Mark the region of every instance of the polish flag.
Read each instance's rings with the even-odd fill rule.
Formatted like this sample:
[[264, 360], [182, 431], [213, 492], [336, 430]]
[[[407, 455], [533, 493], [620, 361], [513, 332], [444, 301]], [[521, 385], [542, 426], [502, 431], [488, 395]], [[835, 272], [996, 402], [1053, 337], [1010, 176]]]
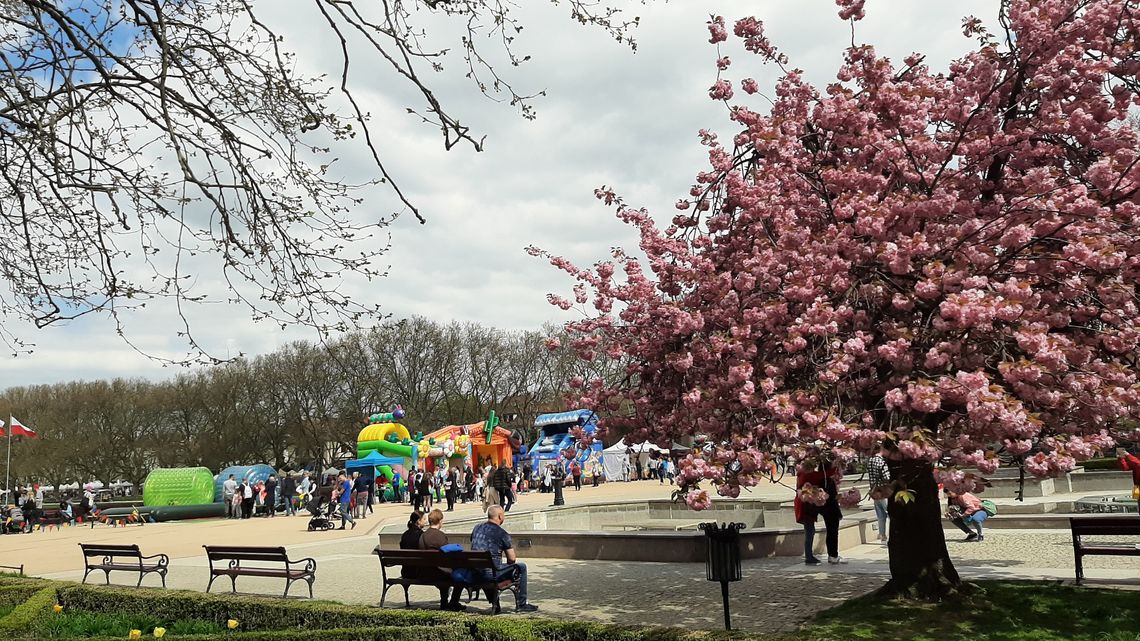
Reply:
[[[30, 438], [38, 438], [37, 432], [25, 426], [12, 416], [10, 416], [10, 425], [11, 435], [16, 436], [24, 436]], [[2, 427], [0, 429], [0, 436], [6, 435]]]

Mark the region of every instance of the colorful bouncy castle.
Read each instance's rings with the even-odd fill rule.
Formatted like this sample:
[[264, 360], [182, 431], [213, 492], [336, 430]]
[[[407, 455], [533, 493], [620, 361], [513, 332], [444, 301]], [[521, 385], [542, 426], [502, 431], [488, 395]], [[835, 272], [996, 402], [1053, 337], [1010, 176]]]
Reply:
[[382, 475], [390, 480], [397, 470], [406, 481], [408, 471], [418, 468], [431, 471], [445, 467], [460, 467], [467, 465], [483, 467], [489, 464], [512, 464], [515, 451], [522, 445], [508, 430], [501, 428], [493, 410], [486, 420], [471, 424], [446, 426], [427, 435], [419, 433], [412, 435], [404, 425], [395, 422], [406, 415], [399, 405], [390, 413], [373, 415], [368, 426], [359, 432], [357, 446], [357, 459], [344, 464], [348, 471], [360, 471], [362, 475]]
[[583, 409], [571, 411], [538, 415], [534, 424], [540, 433], [525, 458], [537, 471], [552, 463], [557, 464], [568, 470], [571, 461], [577, 460], [582, 468], [584, 477], [590, 480], [595, 463], [601, 461], [603, 446], [600, 440], [595, 440], [588, 445], [574, 434], [593, 435], [597, 429], [597, 416], [593, 411]]
[[397, 422], [405, 416], [404, 410], [398, 405], [389, 413], [375, 414], [369, 417], [369, 425], [359, 431], [357, 445], [357, 459], [346, 463], [345, 467], [349, 471], [360, 471], [363, 475], [373, 477], [380, 474], [391, 481], [396, 472], [400, 472], [403, 478], [408, 479], [407, 471], [415, 468], [418, 457], [419, 446], [405, 426]]
[[[432, 470], [445, 459], [449, 467], [459, 467], [470, 464], [473, 468], [478, 469], [490, 464], [498, 465], [505, 462], [509, 465], [513, 462], [513, 454], [519, 443], [513, 439], [510, 431], [496, 425], [492, 414], [490, 420], [470, 424], [446, 426], [427, 435], [430, 447], [427, 460]], [[488, 421], [492, 423], [488, 430]]]

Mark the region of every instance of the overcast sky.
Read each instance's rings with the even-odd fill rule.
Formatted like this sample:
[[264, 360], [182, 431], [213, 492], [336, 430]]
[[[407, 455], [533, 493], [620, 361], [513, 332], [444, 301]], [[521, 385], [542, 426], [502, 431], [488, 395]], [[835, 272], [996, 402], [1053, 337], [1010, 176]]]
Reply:
[[[731, 133], [724, 106], [706, 97], [715, 76], [716, 48], [708, 43], [707, 16], [717, 12], [731, 22], [750, 13], [764, 20], [769, 38], [817, 85], [831, 81], [852, 35], [830, 1], [676, 2], [632, 3], [631, 12], [641, 16], [636, 54], [598, 31], [578, 26], [563, 7], [532, 1], [520, 15], [527, 23], [516, 50], [533, 58], [520, 69], [503, 69], [524, 90], [546, 90], [547, 96], [536, 101], [538, 119], [524, 121], [508, 106], [488, 101], [463, 80], [457, 55], [450, 63], [456, 72], [431, 77], [454, 115], [488, 138], [482, 154], [461, 146], [445, 152], [437, 133], [403, 113], [410, 97], [375, 62], [356, 62], [355, 85], [366, 100], [389, 168], [429, 222], [422, 226], [406, 215], [391, 228], [393, 247], [381, 264], [390, 265], [389, 278], [371, 283], [346, 283], [354, 295], [378, 302], [395, 318], [420, 315], [439, 321], [475, 322], [511, 329], [530, 329], [567, 316], [546, 302], [545, 294], [569, 290], [567, 277], [522, 250], [531, 243], [586, 264], [605, 257], [613, 245], [635, 246], [636, 239], [592, 193], [597, 186], [612, 185], [628, 202], [667, 217], [707, 159], [696, 138], [700, 127]], [[126, 346], [106, 319], [86, 317], [69, 325], [16, 332], [36, 344], [34, 354], [0, 360], [0, 388], [69, 380], [122, 377], [167, 378], [182, 370], [162, 367]], [[972, 44], [960, 34], [961, 17], [971, 14], [993, 22], [997, 0], [947, 3], [868, 0], [866, 19], [856, 24], [855, 38], [897, 61], [912, 51], [926, 52], [930, 66], [940, 70]], [[315, 336], [254, 323], [245, 312], [219, 302], [193, 312], [200, 341], [219, 356], [266, 353], [287, 342]], [[332, 70], [338, 55], [314, 29], [307, 2], [272, 0], [274, 22], [308, 70]], [[176, 318], [169, 305], [159, 304], [128, 317], [127, 331], [141, 350], [176, 356], [186, 350], [175, 334]], [[775, 69], [763, 67], [729, 38], [730, 80], [755, 76], [765, 92], [775, 81]], [[381, 215], [394, 209], [390, 195], [379, 189], [361, 209]], [[340, 164], [365, 163], [361, 150], [343, 150]], [[753, 108], [761, 111], [764, 101], [756, 95]]]

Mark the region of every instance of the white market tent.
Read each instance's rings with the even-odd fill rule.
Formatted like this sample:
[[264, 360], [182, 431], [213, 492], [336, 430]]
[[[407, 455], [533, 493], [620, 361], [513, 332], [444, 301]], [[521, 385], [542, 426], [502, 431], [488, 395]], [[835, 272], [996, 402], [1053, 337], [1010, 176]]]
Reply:
[[624, 481], [628, 480], [625, 468], [628, 462], [627, 448], [623, 439], [613, 446], [604, 449], [602, 455], [602, 462], [606, 481]]
[[[630, 464], [631, 472], [636, 466], [636, 461], [640, 461], [643, 471], [647, 467], [650, 460], [650, 453], [655, 452], [668, 454], [669, 450], [659, 447], [648, 441], [638, 444], [628, 445], [623, 438], [612, 446], [603, 450], [603, 467], [608, 481], [629, 480], [625, 471], [626, 463]], [[631, 460], [629, 452], [632, 448], [634, 459]]]

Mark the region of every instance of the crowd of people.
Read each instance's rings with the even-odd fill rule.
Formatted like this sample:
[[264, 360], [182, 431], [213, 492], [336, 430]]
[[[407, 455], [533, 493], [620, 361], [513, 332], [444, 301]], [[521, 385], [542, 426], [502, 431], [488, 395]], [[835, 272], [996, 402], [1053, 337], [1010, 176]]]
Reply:
[[657, 480], [662, 484], [674, 482], [676, 474], [676, 465], [672, 458], [662, 456], [658, 458], [649, 458], [643, 463], [640, 456], [632, 448], [627, 451], [626, 459], [622, 465], [622, 476], [620, 480], [626, 481], [647, 480]]
[[[505, 462], [483, 461], [483, 466], [474, 470], [471, 465], [429, 471], [418, 469], [409, 471], [406, 479], [401, 472], [373, 477], [354, 472], [324, 478], [322, 482], [316, 481], [309, 472], [286, 473], [281, 476], [271, 475], [264, 481], [240, 480], [231, 475], [222, 484], [222, 500], [227, 509], [226, 518], [247, 519], [259, 516], [272, 517], [282, 511], [287, 515], [297, 514], [303, 509], [314, 516], [318, 514], [339, 521], [341, 529], [355, 527], [356, 519], [367, 518], [376, 504], [389, 502], [406, 503], [418, 512], [427, 514], [438, 504], [442, 511], [454, 511], [456, 504], [481, 503], [484, 511], [496, 504], [508, 513], [520, 495], [531, 492], [553, 492], [556, 482], [581, 490], [584, 468], [576, 460], [566, 468], [554, 462], [537, 467], [528, 462], [516, 468]], [[594, 463], [590, 469], [594, 486], [598, 485], [604, 473], [600, 463]]]
[[[49, 508], [45, 504], [45, 492], [38, 483], [27, 487], [16, 487], [11, 500], [7, 505], [0, 506], [0, 521], [2, 521], [1, 533], [30, 533], [45, 521]], [[58, 504], [52, 522], [73, 525], [97, 511], [96, 492], [92, 485], [86, 485], [80, 494], [65, 492], [59, 495]]]
[[[521, 467], [514, 467], [504, 462], [497, 464], [488, 461], [476, 471], [471, 465], [441, 469], [431, 472], [420, 470], [413, 471], [410, 478], [404, 483], [397, 474], [391, 483], [403, 485], [394, 493], [400, 501], [404, 492], [408, 492], [409, 502], [416, 511], [426, 513], [438, 503], [446, 503], [445, 511], [453, 511], [457, 503], [482, 503], [484, 510], [493, 505], [500, 505], [507, 513], [517, 501], [518, 495], [536, 491], [542, 493], [554, 492], [555, 483], [563, 483], [581, 491], [584, 468], [578, 461], [574, 461], [566, 468], [557, 463], [547, 463], [537, 467], [526, 461]], [[591, 471], [593, 485], [597, 486], [604, 475], [601, 465], [594, 462]]]
[[232, 473], [222, 484], [222, 501], [226, 508], [226, 518], [235, 519], [247, 519], [256, 516], [274, 517], [280, 508], [287, 516], [295, 514], [299, 505], [303, 505], [306, 499], [311, 493], [314, 485], [308, 472], [285, 473], [279, 481], [276, 474], [271, 474], [266, 480], [253, 482], [246, 479], [238, 481]]

